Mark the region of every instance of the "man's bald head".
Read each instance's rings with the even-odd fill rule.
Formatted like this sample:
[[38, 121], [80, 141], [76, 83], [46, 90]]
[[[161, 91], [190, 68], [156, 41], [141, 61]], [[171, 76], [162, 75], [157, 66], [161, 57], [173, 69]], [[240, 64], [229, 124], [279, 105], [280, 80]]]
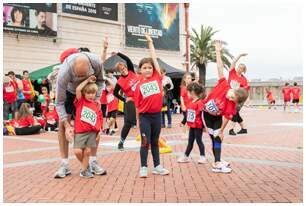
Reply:
[[88, 57], [83, 54], [81, 54], [77, 56], [74, 61], [74, 65], [73, 70], [74, 68], [74, 73], [79, 77], [86, 77], [89, 72], [90, 64]]

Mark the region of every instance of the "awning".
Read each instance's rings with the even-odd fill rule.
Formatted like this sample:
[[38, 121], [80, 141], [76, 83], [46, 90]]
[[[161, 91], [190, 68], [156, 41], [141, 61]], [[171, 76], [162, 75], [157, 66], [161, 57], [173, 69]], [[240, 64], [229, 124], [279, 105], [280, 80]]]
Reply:
[[44, 67], [34, 71], [29, 74], [30, 75], [30, 79], [32, 80], [36, 80], [40, 78], [42, 79], [46, 79], [49, 73], [51, 73], [53, 71], [53, 67], [57, 65], [60, 65], [60, 63], [56, 63], [58, 64], [54, 64], [46, 67]]
[[166, 75], [170, 77], [171, 78], [182, 78], [185, 72], [182, 70], [176, 68], [166, 63], [159, 58], [157, 58], [157, 62], [158, 61], [160, 67], [166, 70]]
[[[114, 55], [112, 56], [107, 59], [106, 60], [103, 65], [104, 65], [104, 70], [107, 72], [117, 72], [115, 67], [118, 62], [122, 62], [126, 63], [126, 61], [119, 56], [118, 55]], [[138, 66], [136, 64], [132, 64], [134, 65], [135, 72], [137, 70]]]

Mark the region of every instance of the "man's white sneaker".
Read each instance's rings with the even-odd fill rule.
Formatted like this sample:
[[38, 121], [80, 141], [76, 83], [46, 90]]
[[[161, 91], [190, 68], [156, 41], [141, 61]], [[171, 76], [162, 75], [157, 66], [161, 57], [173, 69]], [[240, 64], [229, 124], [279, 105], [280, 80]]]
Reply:
[[199, 161], [198, 159], [198, 164], [203, 164], [208, 163], [207, 158], [206, 160], [205, 156], [200, 156]]
[[185, 163], [190, 162], [190, 158], [185, 155], [181, 156], [177, 161], [179, 163]]
[[168, 175], [170, 172], [166, 169], [164, 168], [160, 165], [159, 165], [155, 167], [152, 172], [154, 174], [164, 175]]
[[220, 162], [219, 162], [214, 165], [216, 166], [212, 168], [212, 171], [216, 173], [229, 173], [233, 170], [231, 168], [227, 167], [226, 167]]

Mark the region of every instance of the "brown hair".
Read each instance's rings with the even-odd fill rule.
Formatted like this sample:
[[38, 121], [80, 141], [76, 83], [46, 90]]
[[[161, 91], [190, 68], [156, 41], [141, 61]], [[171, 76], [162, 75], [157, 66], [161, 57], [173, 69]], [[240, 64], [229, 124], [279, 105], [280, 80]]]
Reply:
[[249, 95], [249, 92], [244, 88], [238, 88], [240, 89], [235, 89], [235, 95], [237, 99], [237, 103], [240, 104], [244, 103], [247, 99]]
[[241, 67], [242, 68], [244, 73], [246, 73], [247, 68], [245, 64], [241, 63], [240, 62], [239, 67]]
[[17, 120], [19, 120], [23, 117], [25, 117], [31, 114], [32, 114], [32, 113], [30, 109], [30, 104], [26, 103], [22, 103], [17, 114]]
[[186, 86], [186, 84], [185, 80], [188, 75], [192, 77], [191, 73], [187, 72], [183, 75], [181, 83], [182, 86]]
[[92, 94], [90, 93], [96, 93], [98, 89], [98, 86], [94, 83], [88, 83], [82, 90], [82, 94], [84, 95], [84, 94], [88, 93]]
[[152, 65], [153, 69], [155, 69], [154, 63], [152, 58], [144, 58], [140, 60], [139, 65], [139, 69], [142, 69], [140, 68], [144, 65], [142, 64], [148, 63]]
[[200, 98], [202, 98], [204, 95], [205, 90], [203, 85], [196, 82], [194, 82], [190, 83], [187, 87], [187, 91], [192, 92], [193, 92]]

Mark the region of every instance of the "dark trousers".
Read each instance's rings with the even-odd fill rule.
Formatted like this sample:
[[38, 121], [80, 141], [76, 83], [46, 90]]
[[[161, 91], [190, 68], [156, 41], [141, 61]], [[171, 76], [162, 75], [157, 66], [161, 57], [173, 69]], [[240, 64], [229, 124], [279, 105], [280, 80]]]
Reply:
[[141, 167], [147, 167], [147, 160], [149, 145], [151, 145], [151, 151], [153, 159], [154, 167], [158, 166], [160, 163], [159, 150], [159, 146], [158, 142], [161, 129], [161, 113], [159, 112], [160, 113], [155, 113], [151, 114], [147, 113], [143, 114], [140, 114], [139, 119], [140, 117], [140, 124], [141, 142], [140, 155], [141, 163]]
[[39, 133], [39, 132], [42, 127], [40, 125], [37, 125], [29, 127], [15, 128], [15, 131], [16, 135], [28, 135], [35, 134]]
[[45, 129], [47, 132], [49, 127], [50, 128], [52, 132], [53, 131], [58, 127], [58, 124], [57, 123], [53, 124], [46, 123]]
[[167, 114], [168, 124], [169, 125], [173, 124], [172, 123], [171, 111], [170, 106], [171, 108], [171, 102], [168, 102], [167, 106], [167, 110], [166, 112], [162, 112], [162, 124], [164, 127], [165, 123], [165, 114]]
[[237, 111], [237, 113], [232, 117], [232, 121], [234, 122], [238, 122], [239, 123], [243, 122], [243, 120], [241, 116], [240, 115], [239, 111]]
[[202, 138], [203, 128], [190, 128], [189, 132], [189, 136], [188, 143], [185, 153], [186, 156], [188, 157], [190, 154], [193, 148], [194, 141], [195, 139], [197, 143], [199, 148], [200, 154], [202, 156], [206, 155], [205, 154], [205, 149], [204, 144], [202, 140]]
[[137, 124], [136, 117], [136, 110], [135, 105], [133, 101], [128, 101], [130, 102], [126, 102], [124, 106], [124, 123], [123, 127], [121, 131], [121, 140], [125, 140], [131, 128], [132, 127]]

